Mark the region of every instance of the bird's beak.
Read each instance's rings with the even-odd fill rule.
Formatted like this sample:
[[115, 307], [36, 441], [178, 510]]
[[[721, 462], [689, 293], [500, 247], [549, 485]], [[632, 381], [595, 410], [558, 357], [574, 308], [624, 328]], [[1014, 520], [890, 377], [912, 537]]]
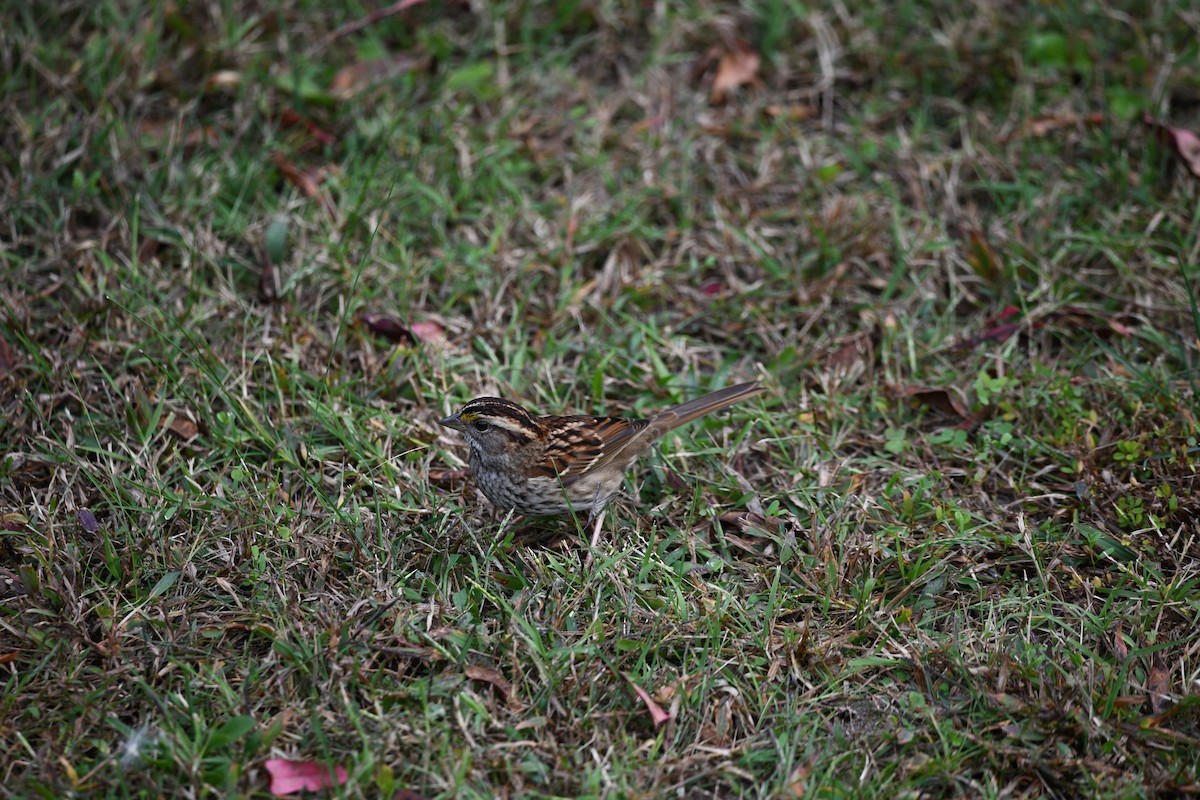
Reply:
[[439, 424], [462, 432], [466, 427], [457, 414], [455, 414], [439, 420]]

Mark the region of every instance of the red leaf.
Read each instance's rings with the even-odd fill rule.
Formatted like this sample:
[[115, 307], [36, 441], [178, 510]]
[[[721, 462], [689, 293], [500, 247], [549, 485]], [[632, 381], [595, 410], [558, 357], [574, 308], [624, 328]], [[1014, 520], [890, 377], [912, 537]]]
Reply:
[[1143, 113], [1143, 122], [1157, 132], [1160, 141], [1171, 148], [1183, 161], [1193, 176], [1200, 178], [1200, 134], [1187, 129], [1171, 127], [1155, 121], [1148, 113]]
[[628, 675], [623, 675], [633, 690], [646, 706], [652, 720], [654, 727], [657, 729], [670, 720], [670, 715], [659, 706], [648, 693], [634, 682]]
[[280, 759], [268, 759], [264, 764], [271, 777], [270, 792], [277, 796], [291, 795], [301, 791], [320, 791], [346, 782], [349, 776], [343, 767], [336, 766], [332, 775], [326, 765], [321, 762]]
[[385, 315], [366, 312], [359, 315], [358, 320], [375, 334], [392, 342], [411, 344], [416, 340], [411, 330], [394, 318]]

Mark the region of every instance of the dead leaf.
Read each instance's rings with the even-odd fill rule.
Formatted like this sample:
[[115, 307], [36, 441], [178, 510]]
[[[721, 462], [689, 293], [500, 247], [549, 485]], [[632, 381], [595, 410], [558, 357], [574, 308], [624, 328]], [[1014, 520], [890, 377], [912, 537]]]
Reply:
[[271, 777], [270, 792], [278, 797], [305, 791], [317, 792], [347, 782], [348, 772], [342, 766], [335, 766], [332, 773], [324, 763], [310, 761], [279, 759], [268, 759], [264, 765]]
[[510, 682], [496, 669], [482, 665], [470, 664], [464, 668], [464, 673], [469, 679], [489, 683], [507, 700], [513, 700], [513, 688]]
[[428, 343], [444, 341], [446, 337], [444, 331], [440, 325], [434, 322], [424, 321], [410, 324], [410, 330], [413, 336], [419, 341]]
[[803, 763], [795, 767], [788, 777], [788, 797], [798, 800], [804, 797], [808, 778], [812, 768], [815, 763], [815, 754]]
[[1132, 330], [1127, 326], [1112, 319], [1102, 312], [1076, 306], [1065, 306], [1047, 315], [1046, 319], [1065, 322], [1072, 329], [1084, 329], [1099, 333], [1113, 332], [1123, 337], [1132, 336]]
[[28, 520], [26, 516], [17, 512], [4, 512], [0, 517], [0, 530], [17, 531], [23, 530], [28, 524]]
[[415, 70], [423, 66], [424, 60], [406, 53], [402, 53], [386, 57], [348, 65], [339, 70], [334, 76], [329, 85], [329, 93], [336, 98], [344, 101], [352, 98], [368, 88], [395, 78], [404, 73]]
[[673, 490], [681, 493], [686, 492], [690, 493], [692, 488], [690, 484], [675, 472], [669, 468], [663, 468], [665, 479], [669, 487]]
[[764, 108], [764, 113], [773, 118], [781, 118], [796, 122], [802, 122], [819, 116], [819, 109], [811, 104], [782, 106], [771, 103]]
[[1170, 693], [1171, 687], [1169, 673], [1165, 664], [1159, 655], [1155, 654], [1151, 659], [1150, 669], [1147, 679], [1147, 697], [1151, 712], [1155, 716], [1163, 714], [1172, 704]]
[[321, 189], [321, 185], [327, 178], [329, 174], [328, 168], [324, 166], [318, 166], [303, 171], [281, 153], [275, 152], [271, 157], [273, 162], [287, 180], [291, 183], [307, 197], [320, 199], [327, 210], [332, 211], [332, 202]]
[[629, 676], [622, 673], [622, 675], [636, 694], [642, 701], [646, 707], [651, 717], [654, 728], [657, 729], [670, 720], [670, 715], [665, 711], [661, 707], [647, 692], [633, 681]]
[[1184, 163], [1190, 173], [1200, 179], [1200, 134], [1190, 130], [1168, 126], [1154, 120], [1148, 112], [1143, 114], [1143, 122], [1157, 133], [1160, 142], [1172, 149]]
[[470, 474], [468, 469], [430, 469], [427, 474], [428, 479], [430, 483], [441, 485], [452, 483], [466, 479]]
[[13, 597], [26, 594], [27, 590], [20, 576], [16, 573], [6, 568], [0, 567], [0, 599], [4, 598]]
[[314, 122], [291, 109], [285, 109], [280, 115], [279, 122], [281, 127], [285, 129], [292, 128], [302, 128], [319, 146], [330, 146], [336, 143], [336, 137], [323, 129]]
[[734, 38], [719, 54], [717, 67], [709, 100], [714, 104], [720, 104], [724, 102], [728, 93], [733, 90], [749, 84], [754, 85], [758, 83], [757, 75], [761, 62], [760, 56], [749, 43], [740, 38]]
[[976, 274], [995, 285], [999, 284], [1004, 276], [1004, 264], [986, 237], [983, 231], [974, 228], [968, 232], [968, 247], [966, 259]]
[[20, 655], [16, 653], [6, 653], [4, 654], [0, 654], [0, 664], [5, 664], [10, 663], [16, 660]]
[[220, 70], [209, 76], [205, 83], [205, 91], [210, 91], [218, 89], [226, 89], [235, 88], [241, 85], [242, 79], [240, 72], [233, 70]]
[[783, 521], [774, 517], [767, 517], [750, 511], [735, 511], [721, 514], [718, 518], [723, 524], [737, 528], [740, 532], [761, 536], [766, 536], [778, 534]]
[[830, 354], [826, 360], [826, 367], [832, 372], [845, 372], [857, 364], [863, 361], [870, 350], [870, 341], [868, 335], [861, 332], [844, 337], [837, 349]]
[[360, 19], [344, 25], [329, 34], [322, 43], [322, 47], [326, 46], [336, 39], [358, 31], [379, 21], [395, 15], [426, 1], [424, 0], [400, 0], [386, 8], [377, 10]]
[[4, 380], [20, 362], [18, 353], [6, 339], [0, 337], [0, 381]]
[[396, 343], [411, 344], [415, 342], [415, 337], [409, 328], [394, 318], [385, 315], [368, 312], [364, 312], [358, 316], [359, 322], [366, 326], [369, 330], [382, 338]]
[[177, 415], [173, 415], [170, 420], [169, 430], [187, 443], [198, 436], [199, 432], [199, 428], [195, 422], [185, 417]]
[[947, 416], [955, 416], [961, 418], [967, 418], [970, 414], [961, 391], [954, 387], [931, 387], [911, 385], [901, 385], [893, 384], [888, 387], [896, 396], [909, 399], [924, 405]]
[[78, 514], [79, 519], [82, 530], [88, 534], [93, 534], [100, 530], [100, 526], [97, 519], [92, 511], [88, 509], [82, 509]]
[[1041, 323], [1033, 322], [1026, 323], [1018, 322], [1004, 322], [1004, 321], [1020, 315], [1021, 311], [1016, 306], [1008, 305], [1000, 313], [990, 318], [983, 323], [984, 333], [965, 339], [954, 346], [955, 350], [970, 350], [987, 341], [1005, 341], [1025, 325], [1032, 327], [1040, 327]]
[[201, 145], [216, 147], [219, 143], [219, 137], [214, 126], [203, 126], [190, 129], [180, 137], [181, 121], [177, 119], [145, 119], [139, 125], [139, 137], [142, 143], [147, 149], [162, 150], [167, 146], [177, 144], [182, 145], [183, 154], [189, 154]]
[[1118, 620], [1115, 630], [1112, 635], [1112, 642], [1111, 644], [1112, 650], [1119, 660], [1124, 661], [1129, 657], [1129, 650], [1127, 645], [1124, 640], [1121, 622]]
[[1102, 125], [1106, 120], [1105, 114], [1101, 112], [1093, 112], [1088, 114], [1062, 113], [1054, 113], [1044, 114], [1027, 121], [1017, 133], [1010, 134], [1002, 138], [1001, 142], [1007, 142], [1017, 138], [1031, 137], [1040, 138], [1057, 131], [1066, 128]]

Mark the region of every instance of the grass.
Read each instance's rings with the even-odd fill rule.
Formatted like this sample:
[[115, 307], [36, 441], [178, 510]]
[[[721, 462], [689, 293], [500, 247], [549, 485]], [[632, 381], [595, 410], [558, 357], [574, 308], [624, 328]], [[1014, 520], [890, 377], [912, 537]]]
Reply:
[[[0, 38], [2, 284], [0, 614], [0, 788], [11, 797], [268, 796], [267, 759], [285, 757], [346, 767], [338, 796], [512, 797], [1141, 797], [1200, 793], [1200, 535], [1196, 292], [1200, 185], [1139, 121], [1143, 111], [1180, 128], [1200, 129], [1197, 17], [1172, 3], [1042, 5], [1016, 16], [1001, 4], [922, 1], [868, 6], [588, 3], [430, 4], [333, 36], [374, 7], [304, 3], [139, 6], [110, 2], [10, 7]], [[464, 465], [464, 444], [435, 421], [473, 396], [498, 392], [538, 410], [640, 414], [755, 376], [770, 394], [672, 434], [632, 476], [587, 567], [587, 534], [565, 521], [529, 528], [497, 512], [452, 471]], [[757, 81], [711, 104], [703, 55], [736, 34], [763, 58]], [[329, 90], [339, 70], [404, 53], [413, 58], [347, 97]], [[359, 319], [365, 313], [434, 324], [441, 337], [388, 341]], [[637, 686], [671, 716], [656, 726]]]

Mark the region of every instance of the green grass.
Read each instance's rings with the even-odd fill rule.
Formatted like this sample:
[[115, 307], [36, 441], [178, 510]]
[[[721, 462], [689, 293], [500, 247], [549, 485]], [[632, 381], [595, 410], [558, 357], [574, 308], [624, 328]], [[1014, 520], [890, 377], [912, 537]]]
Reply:
[[[0, 31], [0, 305], [0, 681], [0, 788], [14, 797], [268, 796], [267, 758], [296, 758], [346, 767], [341, 797], [389, 797], [404, 788], [428, 797], [1138, 797], [1196, 793], [1200, 777], [1200, 556], [1197, 259], [1200, 185], [1139, 121], [1143, 111], [1176, 126], [1200, 130], [1197, 20], [1171, 3], [1039, 5], [1029, 13], [931, 0], [869, 6], [588, 3], [428, 4], [330, 40], [330, 33], [378, 5], [278, 4], [12, 6]], [[632, 474], [596, 551], [569, 520], [530, 526], [492, 510], [469, 482], [446, 477], [466, 461], [464, 443], [435, 420], [478, 394], [503, 394], [539, 411], [643, 414], [750, 377], [765, 380], [769, 394], [675, 432]], [[733, 34], [762, 54], [761, 81], [714, 107], [696, 61]], [[344, 99], [328, 89], [340, 68], [406, 52], [416, 66]], [[358, 320], [364, 312], [441, 326], [444, 340], [390, 343]], [[632, 686], [644, 688], [672, 718], [658, 729]], [[289, 168], [324, 176], [315, 198], [286, 176]], [[1029, 124], [1074, 118], [1040, 135]]]

